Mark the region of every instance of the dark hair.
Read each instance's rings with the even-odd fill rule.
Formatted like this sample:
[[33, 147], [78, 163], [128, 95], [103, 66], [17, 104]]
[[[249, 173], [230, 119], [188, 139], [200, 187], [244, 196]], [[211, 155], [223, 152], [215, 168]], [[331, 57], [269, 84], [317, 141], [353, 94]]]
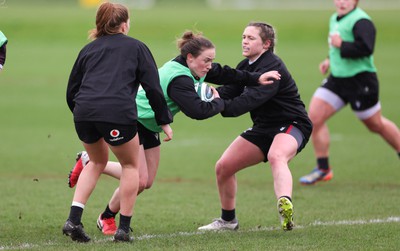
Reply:
[[99, 6], [96, 16], [96, 28], [89, 31], [89, 39], [95, 39], [102, 36], [121, 33], [119, 30], [122, 23], [127, 22], [129, 18], [129, 13], [127, 8], [123, 5], [115, 3], [105, 2]]
[[276, 37], [274, 28], [270, 25], [266, 23], [260, 22], [250, 22], [247, 26], [247, 27], [252, 26], [259, 28], [260, 32], [260, 34], [259, 34], [263, 42], [264, 43], [269, 40], [270, 41], [270, 45], [269, 50], [273, 52], [274, 50], [275, 43]]
[[177, 45], [180, 50], [181, 55], [186, 59], [189, 53], [196, 57], [201, 54], [201, 52], [205, 50], [203, 49], [208, 49], [215, 48], [215, 47], [211, 41], [203, 36], [201, 32], [196, 33], [196, 34], [191, 31], [185, 31], [182, 36], [182, 37], [177, 40]]

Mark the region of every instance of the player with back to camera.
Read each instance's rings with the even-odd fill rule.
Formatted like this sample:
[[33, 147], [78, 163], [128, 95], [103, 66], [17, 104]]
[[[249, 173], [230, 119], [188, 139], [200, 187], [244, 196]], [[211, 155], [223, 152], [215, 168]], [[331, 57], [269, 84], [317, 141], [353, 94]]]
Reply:
[[62, 229], [63, 233], [78, 242], [87, 242], [91, 239], [84, 231], [81, 219], [85, 205], [96, 185], [98, 179], [108, 161], [109, 148], [122, 165], [120, 184], [120, 219], [119, 226], [114, 235], [114, 241], [122, 241], [127, 242], [132, 240], [129, 233], [131, 220], [139, 186], [139, 139], [137, 135], [137, 115], [135, 98], [140, 84], [145, 91], [150, 104], [155, 113], [155, 119], [166, 135], [165, 141], [172, 140], [172, 130], [169, 125], [172, 121], [172, 116], [167, 105], [160, 86], [159, 77], [156, 64], [150, 51], [144, 43], [131, 37], [127, 36], [130, 28], [130, 21], [128, 9], [124, 5], [106, 2], [98, 8], [96, 16], [96, 28], [91, 31], [90, 36], [93, 40], [80, 51], [70, 74], [67, 90], [67, 103], [73, 114], [76, 132], [91, 160], [83, 171], [78, 181], [68, 219]]
[[6, 59], [6, 46], [8, 42], [8, 40], [7, 38], [1, 30], [0, 32], [0, 72], [1, 72], [4, 66]]
[[[219, 84], [235, 84], [241, 86], [241, 82], [256, 85], [259, 78], [265, 84], [272, 83], [269, 78], [279, 78], [279, 74], [275, 70], [262, 75], [239, 71], [213, 63], [216, 51], [213, 43], [201, 34], [187, 31], [176, 41], [181, 54], [163, 65], [159, 70], [161, 85], [169, 108], [174, 116], [181, 110], [188, 117], [199, 120], [209, 118], [223, 111], [225, 107], [225, 101], [220, 99], [217, 91], [212, 87], [214, 98], [211, 102], [203, 102], [194, 88], [201, 85], [204, 81]], [[160, 128], [155, 124], [154, 114], [150, 108], [144, 90], [139, 90], [136, 100], [138, 105], [138, 132], [141, 143], [139, 159], [140, 167], [139, 174], [140, 178], [139, 193], [152, 186], [158, 169], [160, 157], [160, 145], [159, 136]], [[102, 214], [98, 216], [97, 226], [105, 235], [111, 235], [116, 231], [115, 218], [120, 209], [119, 189], [116, 189], [110, 201]], [[69, 186], [74, 187], [81, 171], [89, 160], [84, 151], [78, 155], [77, 161], [69, 176]], [[119, 179], [121, 175], [121, 165], [117, 162], [109, 162], [103, 173]]]
[[231, 143], [217, 162], [215, 168], [221, 208], [221, 217], [207, 225], [197, 228], [201, 230], [235, 230], [240, 227], [236, 216], [236, 198], [237, 186], [236, 173], [247, 168], [263, 162], [269, 162], [274, 183], [274, 190], [277, 201], [277, 207], [283, 230], [292, 230], [294, 225], [293, 218], [294, 210], [292, 200], [292, 176], [287, 163], [306, 146], [312, 130], [312, 124], [308, 116], [294, 80], [282, 60], [274, 53], [275, 41], [275, 31], [271, 25], [260, 22], [252, 22], [247, 25], [242, 35], [242, 56], [247, 57], [238, 64], [237, 69], [261, 73], [273, 70], [278, 71], [281, 76], [279, 80], [275, 80], [272, 84], [264, 86], [249, 86], [245, 88], [238, 86], [225, 86], [217, 88], [221, 98], [230, 100], [225, 102], [225, 109], [221, 114], [225, 117], [236, 117], [249, 112], [253, 123], [252, 127], [246, 130]]
[[329, 57], [321, 62], [319, 68], [321, 73], [326, 74], [330, 68], [330, 75], [315, 92], [310, 103], [309, 112], [314, 128], [311, 137], [317, 162], [317, 166], [308, 174], [300, 178], [300, 184], [311, 185], [319, 181], [327, 181], [333, 178], [333, 173], [329, 161], [330, 134], [326, 121], [349, 103], [356, 115], [370, 131], [378, 134], [400, 155], [400, 130], [393, 122], [382, 116], [379, 98], [379, 84], [373, 59], [373, 54], [376, 36], [376, 30], [370, 16], [357, 6], [359, 0], [333, 0], [337, 11], [330, 17], [329, 32]]

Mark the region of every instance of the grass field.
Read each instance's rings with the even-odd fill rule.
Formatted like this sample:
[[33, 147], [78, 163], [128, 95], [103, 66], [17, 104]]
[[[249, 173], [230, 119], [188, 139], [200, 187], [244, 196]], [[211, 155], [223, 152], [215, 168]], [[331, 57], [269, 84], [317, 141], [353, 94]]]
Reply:
[[[233, 139], [251, 124], [248, 114], [230, 120], [219, 116], [205, 121], [193, 121], [179, 114], [173, 123], [174, 137], [172, 142], [163, 144], [160, 168], [154, 187], [139, 196], [132, 224], [136, 241], [132, 244], [114, 244], [96, 229], [95, 221], [117, 185], [117, 181], [107, 177], [102, 178], [87, 205], [83, 219], [86, 231], [95, 240], [88, 244], [76, 244], [60, 233], [68, 214], [73, 191], [67, 187], [67, 175], [74, 163], [75, 153], [82, 149], [73, 127], [72, 117], [65, 102], [65, 91], [69, 72], [78, 52], [87, 41], [87, 31], [94, 26], [95, 9], [81, 9], [74, 5], [25, 5], [8, 2], [0, 8], [0, 29], [9, 37], [8, 56], [4, 71], [0, 73], [0, 129], [2, 133], [0, 148], [0, 250], [246, 250], [398, 250], [400, 246], [399, 234], [400, 230], [400, 183], [399, 160], [395, 153], [381, 138], [372, 134], [358, 122], [348, 107], [329, 122], [332, 132], [331, 162], [335, 173], [333, 181], [310, 187], [302, 186], [296, 181], [315, 165], [311, 143], [290, 164], [294, 180], [294, 195], [296, 228], [288, 233], [279, 229], [271, 174], [268, 165], [262, 164], [238, 173], [238, 192], [237, 215], [242, 228], [237, 232], [217, 233], [198, 233], [196, 228], [219, 216], [220, 210], [214, 176], [214, 163]], [[322, 79], [316, 66], [327, 54], [326, 36], [329, 11], [254, 10], [250, 11], [207, 10], [203, 7], [189, 8], [162, 7], [151, 10], [132, 10], [132, 22], [131, 35], [147, 43], [159, 65], [178, 54], [173, 41], [186, 29], [196, 29], [201, 31], [216, 44], [218, 62], [234, 66], [242, 59], [240, 45], [243, 28], [250, 20], [267, 21], [276, 27], [278, 34], [277, 52], [284, 60], [297, 82], [303, 100], [307, 104]], [[399, 64], [400, 18], [397, 10], [370, 10], [370, 14], [374, 20], [378, 30], [375, 59], [381, 84], [381, 101], [384, 115], [400, 126], [399, 79]]]

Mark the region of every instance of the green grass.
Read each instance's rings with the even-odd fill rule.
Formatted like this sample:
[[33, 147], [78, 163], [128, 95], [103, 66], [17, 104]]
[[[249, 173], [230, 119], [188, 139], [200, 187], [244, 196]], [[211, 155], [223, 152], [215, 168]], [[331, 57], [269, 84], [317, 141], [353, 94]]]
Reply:
[[[160, 168], [154, 187], [139, 197], [132, 226], [137, 240], [134, 244], [114, 244], [96, 229], [95, 221], [117, 185], [117, 181], [107, 177], [102, 178], [87, 205], [83, 219], [87, 231], [95, 241], [85, 245], [73, 243], [60, 232], [68, 214], [73, 192], [67, 185], [66, 177], [74, 162], [75, 155], [82, 147], [75, 133], [71, 115], [65, 101], [65, 90], [69, 72], [78, 52], [87, 41], [87, 30], [93, 27], [95, 9], [78, 9], [73, 5], [28, 6], [7, 1], [7, 6], [0, 8], [0, 28], [9, 38], [7, 63], [4, 71], [0, 73], [0, 112], [1, 116], [0, 173], [0, 250], [20, 249], [39, 250], [254, 250], [397, 250], [400, 245], [398, 234], [400, 229], [398, 208], [400, 183], [399, 160], [389, 146], [379, 137], [370, 133], [347, 108], [329, 121], [332, 133], [331, 163], [334, 168], [335, 176], [331, 182], [305, 188], [297, 183], [298, 178], [310, 170], [315, 163], [310, 143], [290, 164], [294, 180], [294, 199], [297, 228], [287, 234], [279, 229], [271, 174], [268, 165], [261, 164], [237, 174], [239, 185], [237, 211], [241, 226], [240, 232], [198, 234], [197, 227], [219, 216], [220, 211], [214, 175], [214, 163], [234, 138], [251, 125], [248, 114], [232, 119], [224, 119], [219, 116], [205, 121], [193, 121], [179, 114], [173, 123], [174, 137], [172, 142], [163, 144]], [[211, 11], [202, 7], [178, 9], [165, 7], [147, 11], [132, 10], [133, 27], [130, 34], [149, 44], [159, 66], [177, 54], [174, 40], [186, 29], [198, 29], [213, 41], [217, 48], [217, 62], [234, 66], [242, 59], [240, 52], [241, 34], [245, 25], [252, 20], [268, 21], [278, 29], [277, 52], [284, 60], [298, 84], [301, 95], [306, 105], [322, 79], [316, 67], [326, 55], [327, 20], [332, 11], [270, 11], [266, 10], [240, 11]], [[399, 125], [400, 121], [398, 73], [400, 16], [396, 10], [376, 11], [369, 12], [375, 21], [378, 31], [375, 59], [381, 84], [381, 99], [384, 115]]]

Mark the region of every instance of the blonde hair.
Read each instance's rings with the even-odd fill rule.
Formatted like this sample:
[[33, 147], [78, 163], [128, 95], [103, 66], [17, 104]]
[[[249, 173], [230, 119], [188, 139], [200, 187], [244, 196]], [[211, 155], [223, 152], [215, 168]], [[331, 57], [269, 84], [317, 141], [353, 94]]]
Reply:
[[102, 36], [116, 34], [120, 33], [120, 28], [122, 23], [128, 22], [129, 18], [129, 14], [128, 10], [124, 5], [115, 3], [105, 2], [99, 6], [96, 16], [96, 28], [89, 31], [89, 38], [92, 40]]
[[181, 56], [182, 56], [186, 59], [189, 53], [196, 57], [201, 54], [201, 52], [207, 49], [215, 48], [215, 47], [211, 41], [203, 36], [201, 32], [195, 33], [192, 31], [185, 31], [182, 36], [182, 37], [177, 40], [177, 45], [180, 50]]

